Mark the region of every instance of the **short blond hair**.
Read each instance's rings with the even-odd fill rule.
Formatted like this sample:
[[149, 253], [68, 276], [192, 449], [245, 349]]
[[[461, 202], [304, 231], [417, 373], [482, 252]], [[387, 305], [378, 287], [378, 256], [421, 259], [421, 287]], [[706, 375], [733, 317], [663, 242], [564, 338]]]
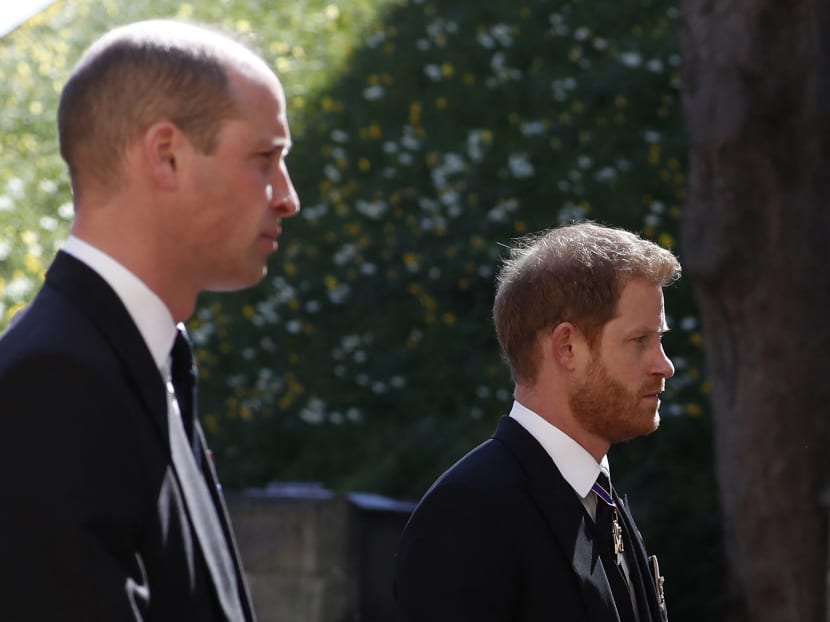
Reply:
[[173, 20], [148, 20], [116, 28], [99, 39], [83, 55], [63, 89], [58, 110], [58, 125], [61, 155], [68, 165], [76, 195], [82, 179], [90, 179], [103, 187], [111, 187], [117, 181], [125, 150], [150, 124], [167, 119], [181, 129], [200, 151], [211, 153], [222, 122], [237, 115], [237, 108], [231, 91], [228, 70], [241, 60], [259, 59], [254, 52], [228, 35], [206, 27]]

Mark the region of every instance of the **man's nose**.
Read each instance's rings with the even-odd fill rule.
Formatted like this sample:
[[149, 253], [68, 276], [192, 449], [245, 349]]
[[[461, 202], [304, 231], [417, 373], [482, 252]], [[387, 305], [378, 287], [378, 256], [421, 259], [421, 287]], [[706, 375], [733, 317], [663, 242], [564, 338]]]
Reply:
[[654, 365], [654, 373], [664, 378], [668, 378], [673, 376], [676, 371], [672, 362], [666, 354], [661, 343], [660, 345], [659, 343], [657, 356]]
[[272, 190], [272, 208], [282, 217], [291, 217], [296, 215], [300, 210], [300, 200], [284, 162], [282, 162], [278, 168], [278, 175]]

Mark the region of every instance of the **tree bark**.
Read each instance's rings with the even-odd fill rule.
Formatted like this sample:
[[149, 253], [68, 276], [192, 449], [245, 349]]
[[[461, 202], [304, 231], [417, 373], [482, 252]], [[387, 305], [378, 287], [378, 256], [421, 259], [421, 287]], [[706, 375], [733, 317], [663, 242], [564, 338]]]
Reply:
[[823, 0], [681, 0], [682, 89], [689, 147], [689, 190], [681, 230], [681, 260], [696, 291], [704, 333], [707, 375], [711, 382], [717, 467], [734, 601], [730, 619], [757, 622], [827, 622], [827, 517], [820, 498], [830, 482], [830, 358], [830, 41], [830, 4]]

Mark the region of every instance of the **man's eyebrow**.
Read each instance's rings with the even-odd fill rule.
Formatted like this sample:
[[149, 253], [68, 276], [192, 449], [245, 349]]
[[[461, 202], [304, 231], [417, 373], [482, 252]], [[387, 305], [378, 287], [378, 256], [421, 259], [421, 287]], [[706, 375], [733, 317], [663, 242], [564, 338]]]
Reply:
[[270, 152], [274, 152], [282, 151], [285, 155], [290, 151], [293, 146], [292, 140], [285, 138], [268, 138], [261, 140], [258, 144], [257, 149]]
[[634, 328], [630, 331], [633, 334], [642, 333], [655, 334], [655, 333], [661, 336], [671, 331], [671, 329], [668, 325], [664, 325], [656, 329], [651, 326], [641, 325]]

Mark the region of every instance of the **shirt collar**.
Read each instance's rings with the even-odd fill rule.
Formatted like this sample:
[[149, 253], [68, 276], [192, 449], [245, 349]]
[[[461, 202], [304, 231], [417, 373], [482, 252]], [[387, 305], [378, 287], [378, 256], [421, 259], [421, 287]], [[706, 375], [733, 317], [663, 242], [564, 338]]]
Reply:
[[509, 416], [526, 429], [540, 444], [551, 458], [563, 477], [581, 499], [587, 497], [601, 470], [610, 477], [610, 467], [607, 455], [598, 463], [588, 451], [568, 435], [533, 411], [515, 400]]
[[166, 363], [175, 338], [176, 326], [170, 311], [160, 298], [142, 281], [133, 273], [104, 252], [74, 236], [70, 236], [64, 245], [62, 250], [86, 264], [105, 280], [114, 291], [126, 308], [149, 350], [158, 368], [162, 368]]

